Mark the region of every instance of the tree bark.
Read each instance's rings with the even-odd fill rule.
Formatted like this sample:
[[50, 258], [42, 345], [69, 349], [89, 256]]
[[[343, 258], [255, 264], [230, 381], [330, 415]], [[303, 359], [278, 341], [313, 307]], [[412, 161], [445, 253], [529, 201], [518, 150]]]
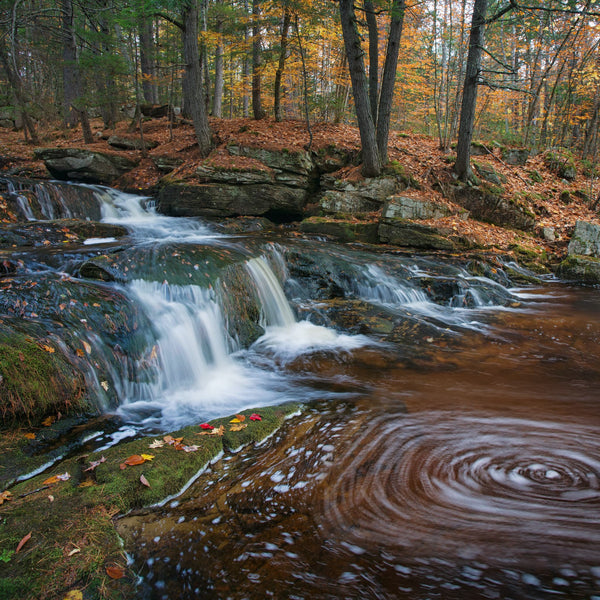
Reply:
[[183, 55], [185, 66], [182, 85], [185, 106], [192, 119], [201, 155], [206, 156], [211, 150], [211, 136], [203, 91], [198, 41], [198, 25], [199, 13], [198, 0], [187, 0], [182, 11], [182, 17], [183, 27], [182, 31], [183, 43]]
[[158, 86], [156, 80], [156, 65], [153, 38], [153, 34], [152, 19], [147, 16], [140, 17], [139, 28], [140, 50], [140, 64], [142, 76], [142, 89], [144, 101], [149, 104], [159, 104]]
[[[222, 118], [223, 88], [224, 90], [224, 49], [222, 36], [223, 28], [223, 18], [222, 14], [218, 14], [216, 24], [215, 31], [218, 37], [215, 53], [215, 77], [213, 103], [213, 108], [212, 113], [214, 117]], [[219, 1], [217, 10], [220, 10], [223, 1]]]
[[486, 15], [488, 6], [488, 0], [475, 0], [471, 24], [465, 79], [463, 90], [457, 149], [457, 157], [454, 170], [460, 180], [468, 180], [472, 175], [470, 164], [470, 155], [475, 117], [477, 95], [481, 65], [481, 59], [484, 41]]
[[405, 0], [393, 0], [392, 11], [389, 35], [382, 79], [381, 89], [378, 112], [376, 137], [380, 161], [383, 167], [387, 162], [387, 153], [390, 123], [399, 50], [405, 11]]
[[288, 42], [288, 34], [291, 21], [291, 15], [289, 7], [285, 6], [281, 32], [280, 52], [277, 71], [276, 71], [274, 85], [274, 114], [276, 122], [281, 122], [283, 119], [281, 104], [281, 82], [285, 64]]
[[61, 0], [62, 27], [61, 32], [63, 43], [63, 48], [62, 55], [63, 63], [62, 67], [63, 73], [63, 125], [70, 128], [75, 127], [79, 121], [79, 116], [74, 106], [77, 106], [77, 101], [80, 97], [82, 92], [81, 87], [81, 80], [77, 63], [77, 53], [73, 26], [74, 16], [72, 0]]
[[369, 42], [369, 97], [372, 116], [375, 125], [377, 124], [379, 75], [378, 71], [379, 53], [379, 34], [377, 22], [372, 0], [364, 0], [364, 9], [366, 14]]
[[341, 22], [356, 111], [361, 141], [363, 166], [362, 171], [365, 176], [370, 177], [378, 176], [381, 171], [381, 164], [376, 139], [375, 126], [371, 111], [368, 90], [368, 85], [366, 76], [360, 37], [357, 26], [357, 22], [353, 4], [353, 0], [339, 0]]
[[254, 119], [258, 120], [266, 118], [266, 113], [262, 106], [261, 89], [262, 60], [261, 53], [261, 39], [259, 19], [260, 13], [260, 0], [253, 0], [252, 9], [253, 20], [252, 33], [252, 106]]

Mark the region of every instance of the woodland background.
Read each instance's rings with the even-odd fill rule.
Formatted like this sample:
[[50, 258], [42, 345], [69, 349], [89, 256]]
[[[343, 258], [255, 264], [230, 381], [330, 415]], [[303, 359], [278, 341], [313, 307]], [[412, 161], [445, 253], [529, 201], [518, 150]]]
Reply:
[[[196, 21], [201, 83], [204, 107], [212, 116], [227, 118], [251, 116], [354, 124], [355, 118], [347, 58], [340, 23], [340, 3], [329, 0], [302, 1], [228, 0], [130, 0], [125, 2], [109, 0], [0, 0], [0, 123], [15, 123], [36, 143], [38, 130], [46, 123], [61, 121], [65, 127], [74, 127], [92, 117], [101, 117], [107, 129], [120, 120], [135, 118], [136, 106], [164, 104], [182, 108], [184, 118], [190, 111], [183, 101], [182, 80], [185, 70], [185, 31], [191, 29], [190, 17]], [[493, 0], [488, 5], [473, 137], [481, 142], [524, 146], [534, 153], [556, 146], [569, 148], [593, 172], [598, 153], [598, 127], [600, 104], [600, 6], [592, 0], [526, 0], [526, 4]], [[435, 136], [441, 148], [449, 152], [457, 137], [473, 9], [471, 0], [409, 0], [401, 3], [404, 16], [390, 123], [392, 129]], [[358, 28], [372, 33], [363, 36], [365, 62], [372, 61], [367, 73], [372, 76], [375, 63], [383, 70], [391, 3], [377, 0], [355, 4]]]

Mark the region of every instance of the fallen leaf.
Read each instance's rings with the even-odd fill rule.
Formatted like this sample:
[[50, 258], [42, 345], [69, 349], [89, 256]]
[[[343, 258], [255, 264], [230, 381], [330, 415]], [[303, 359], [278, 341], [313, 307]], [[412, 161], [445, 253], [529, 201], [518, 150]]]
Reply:
[[52, 485], [59, 482], [60, 481], [67, 481], [70, 477], [69, 473], [65, 473], [63, 474], [56, 475], [48, 478], [42, 482], [42, 485]]
[[204, 430], [213, 430], [214, 428], [215, 427], [208, 423], [202, 423], [201, 425], [200, 423], [200, 428]]
[[131, 466], [142, 465], [145, 461], [145, 460], [142, 456], [138, 455], [132, 455], [126, 459], [123, 464]]
[[85, 341], [82, 342], [85, 350], [88, 355], [91, 354], [92, 349], [90, 345], [90, 344]]
[[250, 415], [249, 419], [252, 421], [261, 421], [262, 419], [263, 418], [259, 415], [260, 414], [254, 413]]
[[68, 592], [66, 596], [62, 599], [65, 600], [83, 600], [83, 595], [81, 590], [75, 589], [77, 590], [72, 590]]
[[189, 446], [183, 446], [183, 450], [188, 453], [192, 452], [196, 452], [200, 447], [196, 445], [193, 445]]
[[84, 472], [92, 471], [98, 466], [106, 461], [106, 459], [103, 455], [101, 458], [95, 461], [91, 461], [89, 467], [84, 470]]
[[150, 461], [154, 459], [154, 455], [146, 454], [141, 454], [141, 457], [146, 461]]
[[106, 572], [108, 576], [112, 579], [119, 579], [124, 577], [125, 576], [125, 572], [122, 568], [118, 567], [114, 567], [110, 566], [112, 567], [106, 567]]
[[46, 352], [50, 353], [54, 353], [55, 351], [56, 350], [52, 347], [48, 345], [42, 345], [42, 347]]
[[102, 381], [100, 384], [102, 388], [106, 391], [110, 390], [109, 389], [109, 385], [107, 381]]
[[164, 446], [164, 442], [160, 440], [154, 440], [149, 446], [149, 448], [154, 449], [158, 448], [162, 448]]
[[3, 491], [5, 492], [0, 493], [0, 505], [4, 503], [6, 501], [8, 501], [12, 499], [12, 495], [11, 492], [7, 491]]
[[15, 553], [18, 553], [31, 537], [32, 533], [33, 532], [28, 532], [30, 533], [23, 537], [17, 546]]
[[82, 349], [78, 348], [77, 347], [76, 352], [77, 356], [80, 357], [84, 357], [85, 355], [84, 351]]
[[196, 432], [196, 435], [214, 435], [223, 436], [225, 432], [225, 428], [223, 424], [217, 429], [209, 430], [198, 432]]
[[55, 501], [54, 500], [54, 496], [52, 495], [48, 495], [48, 500], [51, 502]]
[[36, 437], [35, 433], [26, 433], [25, 435], [24, 433], [24, 437], [31, 440], [35, 439]]
[[183, 437], [178, 438], [174, 438], [170, 435], [167, 435], [163, 437], [163, 439], [167, 444], [172, 445], [179, 444], [183, 441]]
[[140, 477], [140, 482], [145, 486], [149, 488], [151, 487], [148, 481], [143, 474]]
[[42, 423], [43, 426], [48, 427], [52, 425], [55, 422], [56, 418], [57, 417], [52, 416], [48, 416]]
[[247, 424], [243, 424], [237, 423], [239, 424], [234, 424], [231, 426], [229, 431], [233, 432], [237, 432], [242, 430], [248, 426]]
[[244, 416], [246, 415], [236, 414], [234, 418], [229, 421], [231, 423], [240, 423], [244, 421], [246, 417]]
[[94, 481], [90, 480], [86, 480], [82, 482], [77, 486], [80, 488], [92, 487], [94, 485]]
[[82, 551], [78, 548], [74, 548], [74, 549], [70, 551], [70, 552], [66, 555], [70, 557], [76, 554], [81, 552]]

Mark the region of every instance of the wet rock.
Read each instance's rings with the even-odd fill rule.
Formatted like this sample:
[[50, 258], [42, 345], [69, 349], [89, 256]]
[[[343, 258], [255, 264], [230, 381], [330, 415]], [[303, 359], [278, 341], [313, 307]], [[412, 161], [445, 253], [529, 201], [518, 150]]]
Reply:
[[513, 198], [504, 198], [500, 190], [491, 189], [485, 186], [470, 187], [466, 186], [459, 186], [453, 192], [452, 199], [469, 211], [472, 218], [497, 225], [527, 231], [533, 230], [535, 223], [534, 215], [523, 205]]
[[578, 255], [589, 256], [597, 258], [600, 257], [600, 226], [587, 222], [581, 221], [577, 221], [568, 248], [568, 255]]
[[19, 264], [11, 260], [5, 259], [0, 259], [0, 277], [2, 277], [15, 274], [17, 271], [18, 265]]
[[434, 250], [452, 250], [456, 247], [453, 242], [441, 236], [436, 228], [399, 219], [382, 219], [379, 226], [378, 233], [381, 242], [400, 246], [423, 249]]
[[350, 221], [325, 219], [321, 217], [311, 217], [302, 221], [299, 228], [305, 233], [330, 236], [342, 242], [353, 242], [358, 241], [366, 243], [378, 243], [378, 224], [369, 222], [362, 223]]
[[595, 285], [600, 284], [600, 259], [588, 256], [587, 257], [574, 255], [570, 255], [558, 266], [557, 274], [560, 278], [586, 284]]
[[53, 177], [64, 180], [80, 181], [90, 183], [110, 184], [120, 176], [134, 168], [139, 163], [139, 159], [81, 149], [71, 148], [43, 148], [34, 150], [34, 154], [37, 159], [43, 160], [46, 167]]
[[444, 217], [453, 213], [446, 205], [422, 198], [405, 197], [400, 195], [396, 195], [389, 198], [384, 205], [382, 212], [383, 218], [397, 218], [418, 220], [435, 219]]
[[308, 196], [306, 190], [280, 185], [259, 184], [233, 185], [211, 183], [195, 185], [185, 184], [163, 186], [159, 192], [158, 207], [161, 213], [174, 216], [198, 216], [208, 218], [218, 218], [238, 216], [265, 216], [275, 222], [283, 222], [300, 218]]

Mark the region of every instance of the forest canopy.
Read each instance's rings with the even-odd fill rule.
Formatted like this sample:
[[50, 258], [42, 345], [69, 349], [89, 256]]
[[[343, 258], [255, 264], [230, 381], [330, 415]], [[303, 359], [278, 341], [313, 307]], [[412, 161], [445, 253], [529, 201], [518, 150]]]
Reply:
[[[39, 124], [61, 121], [65, 127], [83, 126], [85, 135], [89, 117], [101, 118], [108, 129], [122, 119], [135, 120], [147, 106], [164, 106], [193, 122], [201, 151], [209, 151], [208, 115], [224, 118], [245, 117], [337, 122], [358, 123], [365, 152], [358, 85], [364, 84], [368, 107], [364, 118], [372, 121], [373, 135], [387, 136], [381, 107], [388, 111], [389, 128], [436, 136], [441, 147], [449, 151], [458, 138], [463, 93], [469, 80], [477, 92], [469, 135], [484, 142], [522, 146], [535, 151], [557, 146], [566, 147], [593, 163], [597, 157], [600, 98], [600, 3], [596, 0], [523, 0], [424, 0], [307, 1], [287, 0], [127, 0], [0, 0], [0, 124], [12, 121], [35, 143]], [[469, 76], [468, 66], [473, 51], [479, 52], [479, 62]], [[386, 161], [381, 141], [374, 139], [379, 163]], [[348, 30], [343, 31], [344, 8], [351, 12]], [[473, 39], [474, 25], [480, 25], [479, 38]], [[358, 40], [359, 48], [352, 54], [352, 43]], [[397, 48], [390, 47], [396, 34]]]

